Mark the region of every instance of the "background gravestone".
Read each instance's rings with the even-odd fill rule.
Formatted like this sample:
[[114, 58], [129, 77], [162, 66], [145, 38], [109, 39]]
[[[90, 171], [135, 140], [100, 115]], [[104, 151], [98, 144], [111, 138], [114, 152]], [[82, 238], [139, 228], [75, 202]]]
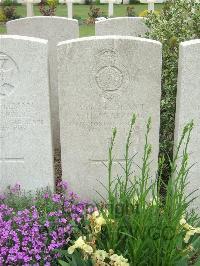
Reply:
[[51, 17], [39, 16], [37, 17], [25, 18], [11, 21], [7, 23], [7, 30], [8, 34], [13, 34], [34, 37], [45, 39], [49, 40], [49, 58], [50, 80], [50, 94], [51, 112], [53, 132], [53, 137], [54, 147], [57, 148], [59, 147], [59, 123], [58, 102], [57, 79], [57, 66], [56, 47], [57, 43], [62, 41], [80, 37], [79, 36], [79, 30], [78, 21], [76, 20], [59, 17]]
[[[192, 196], [200, 196], [200, 175], [199, 177], [200, 169], [200, 100], [199, 102], [200, 96], [200, 40], [192, 40], [180, 44], [179, 63], [179, 71], [178, 84], [177, 95], [176, 118], [175, 141], [176, 146], [182, 134], [182, 131], [185, 125], [192, 120], [194, 121], [194, 128], [192, 131], [191, 138], [189, 144], [189, 163], [194, 166], [190, 170], [188, 177], [189, 184], [187, 188], [187, 194], [197, 189], [196, 193]], [[198, 208], [198, 211], [200, 211], [199, 203], [200, 199], [199, 198], [193, 203], [192, 207]]]
[[53, 158], [52, 160], [52, 142], [50, 122], [49, 90], [48, 75], [48, 45], [47, 41], [34, 38], [7, 35], [0, 37], [0, 190], [4, 189], [9, 185], [13, 185], [18, 181], [23, 189], [32, 190], [48, 186], [54, 188]]
[[146, 35], [145, 34], [148, 30], [147, 26], [145, 25], [144, 18], [138, 17], [116, 17], [118, 18], [113, 18], [101, 21], [97, 21], [95, 24], [95, 31], [96, 35], [100, 36], [107, 35], [119, 35], [126, 36], [143, 37]]
[[[100, 182], [107, 186], [107, 170], [104, 165], [107, 161], [108, 148], [112, 132], [112, 128], [117, 127], [118, 131], [116, 139], [116, 143], [114, 151], [115, 155], [114, 166], [116, 171], [120, 169], [118, 162], [124, 164], [123, 156], [126, 137], [133, 111], [137, 114], [137, 121], [132, 141], [133, 143], [133, 153], [138, 153], [135, 159], [135, 163], [141, 163], [140, 159], [142, 155], [144, 146], [144, 136], [146, 129], [146, 123], [149, 117], [152, 116], [152, 128], [150, 136], [150, 141], [153, 145], [152, 163], [151, 167], [154, 178], [157, 167], [157, 163], [159, 142], [159, 125], [161, 84], [161, 44], [158, 42], [139, 38], [129, 37], [110, 36], [108, 37], [94, 37], [86, 38], [64, 42], [58, 45], [59, 89], [60, 118], [61, 128], [61, 151], [63, 175], [63, 179], [66, 179], [74, 190], [83, 198], [96, 199], [98, 195], [95, 191], [99, 191], [103, 195], [105, 191]], [[138, 169], [136, 165], [134, 169]]]

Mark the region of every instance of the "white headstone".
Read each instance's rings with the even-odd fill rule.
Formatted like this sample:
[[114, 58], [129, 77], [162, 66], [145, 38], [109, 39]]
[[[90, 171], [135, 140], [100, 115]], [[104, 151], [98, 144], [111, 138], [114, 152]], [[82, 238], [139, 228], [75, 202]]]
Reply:
[[[77, 3], [80, 4], [85, 4], [85, 0], [73, 0], [73, 4]], [[66, 0], [59, 0], [57, 1], [61, 4], [66, 4]]]
[[4, 190], [9, 185], [13, 185], [19, 182], [23, 189], [32, 190], [48, 186], [54, 188], [53, 158], [52, 153], [52, 142], [50, 118], [49, 93], [48, 70], [48, 45], [46, 40], [25, 37], [4, 35], [6, 36], [0, 36], [0, 191]]
[[[195, 164], [191, 169], [189, 173], [188, 178], [189, 184], [187, 188], [187, 194], [197, 189], [199, 190], [192, 196], [200, 196], [200, 175], [199, 177], [200, 169], [200, 100], [199, 102], [200, 96], [200, 40], [192, 40], [180, 44], [179, 63], [179, 69], [178, 84], [177, 95], [176, 118], [175, 141], [176, 147], [180, 139], [183, 129], [186, 124], [192, 120], [194, 120], [194, 128], [192, 131], [191, 138], [189, 144], [189, 160], [191, 165]], [[193, 203], [192, 207], [197, 207], [200, 212], [200, 197]]]
[[[105, 196], [105, 191], [100, 182], [107, 186], [107, 170], [103, 163], [107, 164], [108, 148], [112, 132], [112, 128], [117, 127], [118, 133], [116, 138], [114, 166], [116, 170], [121, 167], [117, 163], [124, 163], [124, 147], [132, 113], [137, 113], [137, 121], [132, 141], [133, 143], [133, 153], [139, 153], [135, 158], [136, 163], [141, 164], [141, 158], [144, 146], [145, 125], [150, 115], [152, 118], [152, 128], [150, 136], [150, 141], [153, 145], [152, 163], [151, 165], [153, 180], [155, 177], [155, 172], [157, 168], [157, 164], [159, 141], [159, 127], [161, 83], [161, 43], [145, 39], [131, 37], [109, 36], [107, 37], [93, 37], [63, 42], [58, 45], [59, 89], [60, 118], [61, 128], [61, 153], [62, 159], [63, 179], [67, 179], [73, 190], [77, 192], [82, 198], [97, 199], [98, 197], [96, 191]], [[139, 169], [135, 166], [136, 171]]]
[[154, 4], [156, 0], [147, 0], [148, 6], [148, 11], [154, 11]]
[[[117, 5], [122, 4], [122, 0], [114, 0], [112, 2], [115, 4], [119, 4]], [[110, 0], [100, 0], [100, 3], [103, 4], [108, 4]]]
[[6, 24], [8, 34], [14, 34], [21, 35], [46, 39], [49, 41], [49, 54], [50, 88], [50, 96], [52, 121], [53, 131], [53, 135], [54, 147], [59, 148], [59, 119], [58, 102], [57, 79], [57, 65], [56, 46], [58, 42], [75, 38], [79, 37], [79, 30], [78, 21], [76, 20], [59, 17], [52, 17], [38, 16], [40, 17], [25, 18], [11, 21]]
[[73, 18], [73, 1], [71, 0], [66, 0], [66, 3], [68, 11], [68, 18], [71, 19]]
[[26, 0], [25, 4], [26, 2], [27, 16], [28, 17], [33, 17], [34, 15], [33, 4], [33, 0]]
[[102, 21], [99, 21], [95, 23], [95, 31], [96, 35], [100, 36], [107, 35], [116, 35], [129, 36], [133, 36], [137, 37], [140, 36], [144, 37], [148, 29], [146, 25], [145, 26], [144, 18], [134, 17], [116, 17], [118, 18], [113, 18]]
[[114, 9], [114, 0], [108, 0], [108, 17], [113, 17]]

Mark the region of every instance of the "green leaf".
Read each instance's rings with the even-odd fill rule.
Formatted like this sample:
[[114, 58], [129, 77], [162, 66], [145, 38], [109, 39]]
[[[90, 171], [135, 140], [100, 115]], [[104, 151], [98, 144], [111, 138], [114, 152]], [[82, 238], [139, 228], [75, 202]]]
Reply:
[[200, 257], [198, 260], [194, 265], [195, 266], [200, 266]]
[[58, 261], [61, 266], [70, 266], [70, 264], [64, 261], [60, 260]]
[[192, 244], [193, 248], [196, 249], [200, 249], [200, 237], [198, 237]]
[[182, 258], [176, 265], [177, 266], [188, 266], [188, 261], [186, 256]]

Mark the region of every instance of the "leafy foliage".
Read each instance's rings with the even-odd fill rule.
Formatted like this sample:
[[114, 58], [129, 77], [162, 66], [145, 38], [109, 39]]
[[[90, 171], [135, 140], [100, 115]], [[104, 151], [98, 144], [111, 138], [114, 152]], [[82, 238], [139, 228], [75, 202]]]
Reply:
[[89, 19], [87, 19], [87, 24], [93, 24], [95, 23], [95, 19], [102, 16], [103, 14], [102, 10], [98, 7], [94, 6], [96, 5], [91, 5], [90, 7], [89, 14], [88, 12]]
[[[148, 121], [143, 158], [143, 162], [138, 175], [134, 175], [133, 162], [134, 157], [131, 153], [131, 144], [132, 134], [136, 118], [133, 116], [125, 148], [125, 164], [122, 166], [124, 174], [115, 178], [112, 175], [113, 157], [113, 149], [117, 132], [114, 129], [109, 150], [108, 177], [109, 182], [108, 193], [108, 203], [102, 203], [104, 207], [99, 206], [99, 211], [107, 207], [109, 215], [104, 217], [107, 224], [97, 240], [97, 246], [101, 249], [108, 250], [112, 248], [117, 253], [122, 253], [128, 260], [132, 266], [145, 265], [159, 266], [162, 265], [175, 265], [181, 261], [189, 262], [200, 250], [200, 246], [194, 244], [195, 241], [200, 242], [198, 235], [200, 231], [199, 227], [196, 229], [189, 225], [185, 225], [182, 219], [184, 216], [192, 224], [198, 224], [198, 218], [193, 212], [187, 214], [187, 209], [193, 198], [185, 194], [185, 189], [187, 185], [187, 176], [189, 171], [187, 147], [193, 125], [192, 123], [188, 124], [184, 129], [183, 134], [176, 152], [174, 160], [170, 162], [170, 169], [171, 177], [166, 189], [166, 196], [164, 201], [157, 192], [160, 189], [161, 181], [157, 184], [151, 181], [150, 166], [150, 158], [152, 148], [148, 141], [151, 124], [150, 120]], [[163, 169], [163, 161], [160, 161], [160, 169]], [[115, 222], [109, 223], [110, 219]], [[183, 143], [186, 143], [183, 149]], [[181, 160], [179, 157], [181, 152]], [[198, 232], [197, 236], [194, 232]]]
[[161, 111], [161, 122], [160, 145], [160, 157], [164, 156], [165, 160], [164, 174], [166, 179], [169, 173], [169, 159], [172, 159], [173, 149], [173, 137], [175, 117], [177, 84], [179, 45], [181, 42], [197, 38], [200, 38], [200, 4], [195, 0], [168, 0], [165, 4], [163, 10], [158, 14], [150, 12], [147, 17], [146, 23], [150, 30], [147, 34], [150, 39], [153, 39], [161, 42], [163, 46], [163, 55], [162, 78], [162, 88]]
[[127, 9], [127, 16], [130, 17], [135, 17], [136, 16], [135, 9], [133, 6], [128, 6]]
[[1, 8], [0, 13], [1, 11], [1, 16], [0, 21], [3, 22], [8, 22], [6, 21], [17, 19], [21, 17], [16, 14], [16, 7], [15, 7], [13, 2], [9, 0], [8, 0], [1, 2]]
[[45, 16], [55, 16], [55, 15], [57, 4], [58, 3], [57, 0], [41, 0], [40, 4], [39, 5], [39, 9], [42, 15]]

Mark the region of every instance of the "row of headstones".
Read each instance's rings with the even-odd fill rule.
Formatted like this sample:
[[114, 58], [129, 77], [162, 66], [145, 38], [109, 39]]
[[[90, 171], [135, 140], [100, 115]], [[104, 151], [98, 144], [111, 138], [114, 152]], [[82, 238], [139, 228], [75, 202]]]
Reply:
[[[58, 109], [57, 80], [57, 70], [56, 45], [60, 42], [67, 40], [74, 39], [79, 37], [79, 28], [77, 20], [70, 19], [58, 17], [44, 17], [37, 17], [25, 18], [11, 21], [7, 23], [7, 33], [13, 35], [19, 35], [39, 38], [48, 40], [49, 44], [49, 60], [50, 82], [51, 104], [52, 119], [53, 135], [54, 147], [59, 148], [59, 120]], [[118, 33], [118, 35], [144, 36], [147, 30], [142, 18], [115, 18], [109, 20], [96, 23], [96, 35], [113, 35]]]
[[[136, 113], [137, 120], [132, 141], [133, 147], [133, 154], [137, 154], [134, 160], [135, 165], [141, 165], [144, 142], [145, 127], [148, 117], [152, 117], [152, 127], [149, 140], [153, 147], [151, 170], [153, 180], [155, 178], [159, 146], [159, 142], [161, 79], [161, 63], [162, 51], [160, 43], [152, 40], [125, 36], [107, 36], [76, 39], [60, 42], [57, 47], [57, 55], [54, 47], [58, 40], [54, 42], [34, 38], [7, 35], [0, 38], [0, 170], [0, 181], [1, 189], [5, 189], [7, 185], [18, 182], [27, 190], [48, 186], [54, 188], [53, 149], [57, 144], [61, 144], [63, 179], [67, 179], [72, 189], [83, 198], [97, 199], [97, 190], [102, 195], [106, 192], [101, 184], [107, 184], [106, 170], [107, 152], [112, 128], [116, 126], [118, 130], [114, 151], [115, 155], [113, 174], [120, 173], [120, 164], [124, 164], [123, 147], [132, 113]], [[175, 135], [177, 140], [180, 136], [184, 124], [193, 119], [196, 126], [193, 132], [189, 148], [191, 153], [190, 158], [191, 163], [197, 162], [189, 174], [189, 191], [200, 187], [200, 181], [199, 177], [200, 167], [199, 159], [200, 155], [199, 140], [200, 128], [199, 124], [200, 110], [199, 104], [200, 70], [200, 39], [180, 44], [180, 51], [176, 126]], [[52, 142], [51, 120], [53, 128], [53, 147]], [[30, 25], [26, 25], [28, 34], [31, 29]], [[140, 169], [135, 167], [136, 175]], [[59, 115], [57, 109], [59, 105]]]
[[[40, 0], [24, 0], [26, 1], [22, 1], [26, 4], [27, 13], [27, 17], [31, 17], [34, 16], [33, 4], [36, 3], [40, 3]], [[104, 3], [108, 3], [108, 15], [109, 17], [113, 17], [114, 11], [114, 4], [118, 4], [118, 0], [104, 0], [99, 2]], [[61, 0], [58, 2], [62, 3], [66, 3], [67, 7], [68, 15], [67, 13], [68, 18], [73, 18], [73, 5], [74, 1], [72, 0]], [[150, 11], [154, 11], [154, 3], [157, 1], [155, 0], [146, 0], [146, 2], [148, 5], [148, 10]]]

